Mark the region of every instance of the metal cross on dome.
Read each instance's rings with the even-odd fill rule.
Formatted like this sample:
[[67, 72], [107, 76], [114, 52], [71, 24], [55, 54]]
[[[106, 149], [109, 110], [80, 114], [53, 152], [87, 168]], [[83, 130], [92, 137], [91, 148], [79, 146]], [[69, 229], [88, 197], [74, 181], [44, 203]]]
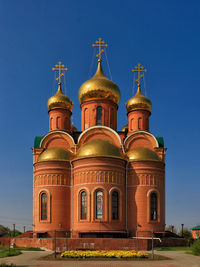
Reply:
[[139, 73], [143, 72], [143, 73], [147, 71], [148, 70], [144, 69], [144, 67], [140, 64], [139, 64], [136, 66], [135, 67], [132, 71], [133, 72], [138, 72], [138, 78], [134, 81], [139, 83], [137, 84], [140, 85], [140, 80], [143, 76], [144, 75]]
[[99, 58], [100, 61], [101, 59], [101, 54], [105, 51], [100, 47], [108, 47], [107, 43], [106, 45], [105, 42], [101, 39], [103, 38], [99, 38], [95, 43], [96, 44], [92, 44], [92, 47], [99, 47], [99, 53], [95, 56]]
[[57, 63], [53, 69], [52, 67], [52, 71], [59, 71], [59, 76], [55, 79], [58, 80], [59, 80], [59, 85], [61, 82], [61, 77], [64, 76], [64, 73], [61, 73], [61, 71], [66, 71], [69, 69], [65, 68], [64, 63], [63, 65], [60, 61], [58, 64]]

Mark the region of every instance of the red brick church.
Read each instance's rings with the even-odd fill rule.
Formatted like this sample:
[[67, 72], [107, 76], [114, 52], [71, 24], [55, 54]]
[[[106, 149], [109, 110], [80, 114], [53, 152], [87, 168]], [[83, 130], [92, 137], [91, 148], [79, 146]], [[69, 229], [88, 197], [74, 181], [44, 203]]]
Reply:
[[79, 238], [124, 238], [136, 236], [140, 232], [149, 237], [150, 231], [163, 232], [165, 225], [165, 151], [163, 138], [154, 136], [149, 129], [149, 120], [152, 105], [150, 100], [144, 96], [141, 81], [146, 70], [139, 63], [133, 70], [137, 75], [137, 91], [135, 95], [130, 97], [126, 104], [128, 123], [121, 131], [117, 130], [117, 112], [120, 99], [120, 90], [118, 86], [104, 75], [101, 57], [105, 43], [100, 39], [93, 45], [99, 47], [97, 70], [93, 77], [81, 85], [78, 94], [81, 111], [81, 133], [71, 123], [71, 116], [73, 112], [73, 102], [63, 93], [61, 79], [66, 68], [60, 63], [52, 69], [58, 72], [58, 88], [56, 93], [48, 100], [49, 130], [45, 136], [37, 136], [34, 143], [33, 154], [33, 237], [52, 237], [55, 229], [58, 237]]

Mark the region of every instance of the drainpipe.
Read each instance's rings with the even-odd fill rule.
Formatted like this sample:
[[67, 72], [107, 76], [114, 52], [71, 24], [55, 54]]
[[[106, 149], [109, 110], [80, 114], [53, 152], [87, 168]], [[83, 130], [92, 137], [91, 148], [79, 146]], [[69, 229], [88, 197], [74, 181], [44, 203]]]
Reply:
[[73, 167], [71, 162], [70, 160], [71, 172], [71, 238], [72, 236], [73, 222], [73, 183], [74, 185], [73, 180]]
[[127, 221], [127, 188], [128, 180], [127, 182], [128, 176], [128, 163], [130, 162], [126, 162], [125, 177], [126, 186], [125, 201], [125, 229], [128, 234]]

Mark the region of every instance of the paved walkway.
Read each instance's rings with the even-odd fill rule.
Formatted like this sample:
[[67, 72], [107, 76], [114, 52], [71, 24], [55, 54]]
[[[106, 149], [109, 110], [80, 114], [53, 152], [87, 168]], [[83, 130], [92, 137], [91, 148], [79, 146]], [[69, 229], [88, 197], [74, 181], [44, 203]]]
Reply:
[[5, 258], [0, 258], [0, 263], [4, 262], [9, 263], [14, 263], [18, 267], [23, 267], [27, 266], [32, 267], [63, 267], [67, 266], [72, 267], [133, 267], [131, 266], [138, 267], [144, 267], [142, 266], [149, 267], [200, 267], [200, 256], [196, 256], [185, 254], [184, 251], [156, 251], [156, 254], [158, 254], [171, 258], [171, 260], [149, 261], [105, 261], [61, 261], [51, 261], [37, 260], [41, 257], [53, 253], [46, 251], [23, 251], [23, 254], [17, 256]]

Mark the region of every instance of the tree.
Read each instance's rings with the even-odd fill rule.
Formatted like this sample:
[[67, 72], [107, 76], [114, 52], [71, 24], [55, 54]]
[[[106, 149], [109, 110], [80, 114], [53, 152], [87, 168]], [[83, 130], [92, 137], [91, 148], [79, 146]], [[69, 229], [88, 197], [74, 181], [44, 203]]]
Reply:
[[[189, 247], [190, 245], [191, 244], [193, 240], [192, 236], [192, 232], [187, 228], [183, 228], [183, 238], [185, 238], [186, 242], [186, 243]], [[182, 229], [178, 234], [181, 238], [182, 236]]]
[[0, 225], [0, 237], [6, 236], [9, 232], [11, 230], [9, 228], [2, 225]]
[[171, 231], [169, 232], [177, 233], [177, 229], [172, 225], [168, 225], [170, 226], [166, 227], [166, 231]]

